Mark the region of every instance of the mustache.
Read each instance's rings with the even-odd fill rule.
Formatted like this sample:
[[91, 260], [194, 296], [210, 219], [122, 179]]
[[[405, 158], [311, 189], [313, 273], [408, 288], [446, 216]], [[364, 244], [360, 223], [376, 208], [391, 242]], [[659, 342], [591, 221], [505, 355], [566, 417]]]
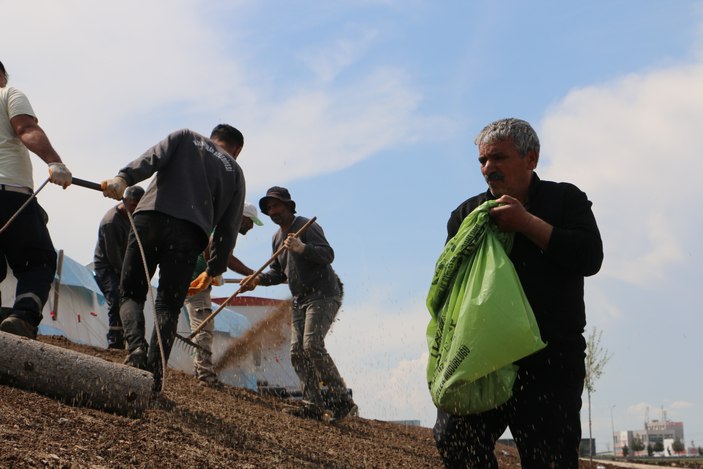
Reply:
[[504, 180], [504, 176], [501, 172], [495, 171], [485, 176], [485, 178], [486, 182], [497, 181], [502, 181]]

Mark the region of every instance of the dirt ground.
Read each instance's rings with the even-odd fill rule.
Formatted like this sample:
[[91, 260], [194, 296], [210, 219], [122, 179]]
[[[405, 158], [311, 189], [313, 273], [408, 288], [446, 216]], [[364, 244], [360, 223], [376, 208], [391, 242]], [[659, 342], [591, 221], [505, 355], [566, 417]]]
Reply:
[[[297, 467], [354, 468], [442, 467], [429, 429], [355, 417], [333, 424], [297, 418], [283, 413], [281, 409], [290, 404], [279, 398], [259, 395], [247, 390], [229, 387], [217, 390], [198, 386], [194, 378], [181, 372], [171, 370], [167, 377], [166, 398], [151, 407], [138, 418], [130, 418], [92, 409], [69, 406], [53, 399], [0, 384], [0, 468], [50, 467], [55, 468], [197, 467], [202, 468], [289, 468]], [[73, 344], [62, 338], [41, 336], [38, 340], [117, 362], [123, 361], [125, 352], [106, 350]], [[502, 468], [519, 468], [519, 458], [513, 448], [499, 447], [496, 451]]]

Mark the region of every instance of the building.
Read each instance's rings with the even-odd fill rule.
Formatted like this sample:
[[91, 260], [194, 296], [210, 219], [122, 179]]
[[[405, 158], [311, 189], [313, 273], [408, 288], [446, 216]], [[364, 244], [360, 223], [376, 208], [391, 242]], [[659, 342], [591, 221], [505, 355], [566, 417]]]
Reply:
[[635, 454], [633, 450], [636, 442], [640, 442], [643, 449], [637, 453], [646, 454], [646, 449], [649, 445], [653, 445], [661, 444], [664, 449], [670, 448], [673, 441], [685, 442], [684, 435], [684, 423], [667, 420], [666, 411], [662, 409], [661, 419], [657, 420], [649, 420], [647, 411], [643, 429], [638, 430], [618, 431], [613, 434], [614, 448], [614, 456], [623, 456], [622, 448], [627, 445], [630, 454]]
[[659, 443], [663, 444], [665, 439], [684, 441], [684, 427], [683, 422], [675, 422], [667, 420], [665, 412], [663, 412], [664, 419], [660, 420], [653, 420], [645, 423], [644, 430], [639, 430], [634, 432], [636, 438], [639, 438], [645, 445]]

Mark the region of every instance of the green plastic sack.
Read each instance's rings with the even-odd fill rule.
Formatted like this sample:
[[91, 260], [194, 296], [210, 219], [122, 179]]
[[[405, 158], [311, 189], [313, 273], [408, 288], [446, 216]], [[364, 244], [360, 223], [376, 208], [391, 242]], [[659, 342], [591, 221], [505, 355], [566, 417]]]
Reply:
[[427, 372], [428, 385], [435, 405], [446, 412], [456, 415], [475, 414], [498, 407], [510, 398], [517, 371], [516, 361], [547, 346], [541, 339], [535, 318], [507, 252], [511, 249], [514, 233], [499, 232], [487, 213], [498, 204], [494, 201], [487, 201], [466, 217], [455, 236], [448, 242], [438, 260], [427, 300], [431, 318], [427, 331], [427, 337], [430, 354]]

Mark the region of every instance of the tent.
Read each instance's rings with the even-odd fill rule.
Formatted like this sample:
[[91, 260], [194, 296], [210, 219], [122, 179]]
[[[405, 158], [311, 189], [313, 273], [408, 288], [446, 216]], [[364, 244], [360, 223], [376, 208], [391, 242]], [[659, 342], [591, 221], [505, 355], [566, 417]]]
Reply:
[[[59, 252], [60, 265], [46, 305], [43, 311], [43, 319], [39, 327], [39, 335], [60, 335], [75, 343], [107, 348], [108, 322], [106, 301], [95, 281], [92, 269]], [[278, 341], [274, 349], [268, 350], [263, 343], [253, 348], [247, 356], [237, 360], [232, 360], [218, 371], [220, 380], [231, 385], [256, 390], [258, 383], [265, 382], [274, 386], [298, 387], [299, 383], [290, 363], [287, 346], [282, 342], [289, 342], [290, 324], [283, 326], [285, 341]], [[233, 348], [257, 320], [267, 316], [267, 311], [280, 304], [281, 300], [247, 297], [239, 297], [214, 318], [215, 330], [213, 345], [213, 362], [219, 362], [222, 355]], [[193, 351], [179, 345], [180, 341], [176, 341], [169, 359], [169, 366], [193, 374]], [[8, 266], [7, 278], [0, 284], [3, 306], [11, 306], [14, 300], [16, 281]], [[151, 337], [154, 322], [151, 301], [149, 295], [144, 308], [147, 340]], [[185, 336], [191, 334], [185, 306], [179, 318], [178, 333]], [[151, 293], [155, 294], [156, 289], [153, 285]], [[213, 304], [213, 310], [217, 308], [218, 304]]]

